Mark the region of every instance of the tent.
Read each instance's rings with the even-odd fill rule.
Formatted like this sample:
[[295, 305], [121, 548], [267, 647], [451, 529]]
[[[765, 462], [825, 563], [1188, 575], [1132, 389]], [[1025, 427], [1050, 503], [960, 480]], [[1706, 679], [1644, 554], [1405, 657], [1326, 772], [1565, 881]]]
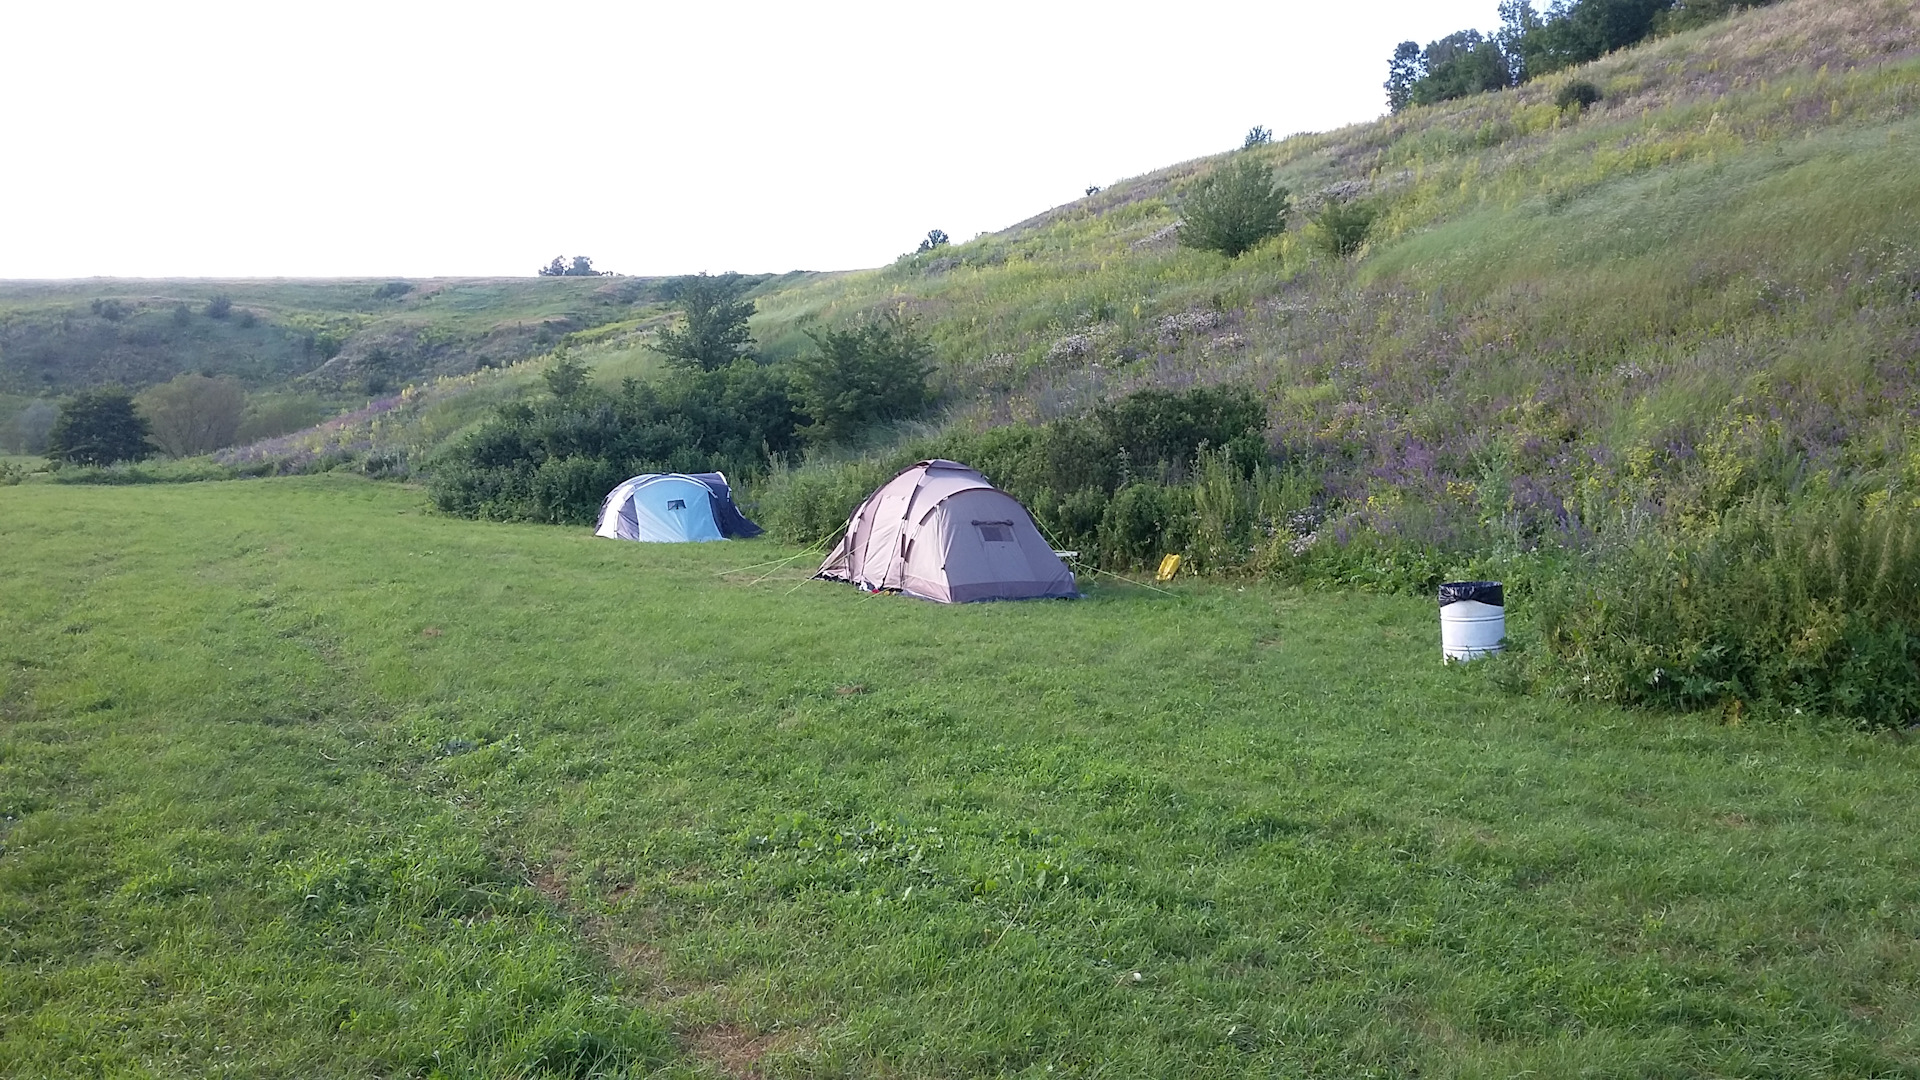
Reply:
[[925, 599], [953, 603], [974, 601], [1077, 596], [1074, 576], [1043, 538], [1024, 506], [969, 467], [949, 460], [929, 460], [906, 469], [867, 498], [850, 517], [844, 535], [820, 569], [818, 577], [853, 583], [868, 591], [897, 590]]
[[742, 515], [732, 501], [730, 487], [721, 473], [695, 474], [645, 474], [628, 479], [613, 489], [603, 502], [595, 535], [609, 538], [658, 542], [704, 541], [758, 536], [762, 530]]

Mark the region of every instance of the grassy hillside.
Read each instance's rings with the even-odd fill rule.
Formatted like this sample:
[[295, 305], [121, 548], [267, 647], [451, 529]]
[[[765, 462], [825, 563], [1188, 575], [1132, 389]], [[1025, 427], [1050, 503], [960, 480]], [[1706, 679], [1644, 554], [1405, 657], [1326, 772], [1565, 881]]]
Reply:
[[1488, 671], [1440, 666], [1432, 604], [1404, 598], [1195, 583], [1167, 595], [1123, 586], [1074, 602], [951, 608], [798, 580], [768, 543], [667, 546], [605, 543], [574, 530], [469, 523], [424, 512], [417, 492], [334, 475], [119, 492], [38, 484], [0, 489], [0, 982], [0, 1074], [38, 1075], [801, 1076], [1505, 1076], [1516, 1075], [1887, 1076], [1919, 1074], [1915, 750], [1906, 737], [1722, 726], [1508, 696]]

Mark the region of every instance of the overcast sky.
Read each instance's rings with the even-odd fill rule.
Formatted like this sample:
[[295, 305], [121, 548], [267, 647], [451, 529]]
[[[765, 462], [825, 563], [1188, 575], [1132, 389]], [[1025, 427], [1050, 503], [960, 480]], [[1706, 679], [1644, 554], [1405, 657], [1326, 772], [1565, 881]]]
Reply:
[[1496, 24], [1495, 0], [1312, 0], [1136, 2], [798, 3], [389, 3], [106, 4], [7, 0], [0, 20], [0, 277], [151, 276], [526, 275], [555, 255], [589, 254], [600, 268], [635, 274], [853, 268], [884, 264], [936, 227], [960, 240], [1008, 225], [1117, 179], [1236, 146], [1253, 124], [1285, 133], [1328, 129], [1381, 114], [1386, 61], [1395, 42]]

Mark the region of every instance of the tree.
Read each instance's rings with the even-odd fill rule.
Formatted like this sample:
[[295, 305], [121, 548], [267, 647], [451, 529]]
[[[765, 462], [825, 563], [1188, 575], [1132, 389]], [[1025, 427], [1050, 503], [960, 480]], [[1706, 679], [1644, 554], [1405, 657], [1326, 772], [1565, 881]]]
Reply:
[[168, 455], [176, 458], [209, 452], [233, 443], [246, 409], [246, 393], [232, 381], [195, 374], [181, 374], [168, 382], [148, 389], [135, 400], [139, 411], [149, 424], [152, 442]]
[[704, 273], [677, 281], [672, 290], [683, 317], [682, 327], [659, 330], [653, 346], [675, 366], [703, 370], [716, 370], [751, 352], [753, 341], [747, 323], [754, 309], [753, 301], [736, 298], [740, 288], [737, 274], [710, 276]]
[[882, 317], [835, 329], [807, 333], [816, 348], [794, 361], [794, 382], [799, 405], [812, 422], [799, 431], [807, 441], [817, 443], [844, 442], [872, 423], [912, 418], [921, 414], [931, 401], [926, 378], [934, 371], [926, 362], [932, 349], [911, 318], [890, 312]]
[[1182, 207], [1183, 219], [1178, 234], [1181, 245], [1217, 251], [1232, 259], [1285, 229], [1291, 199], [1286, 189], [1274, 186], [1270, 169], [1255, 157], [1242, 157], [1198, 181], [1189, 192]]
[[151, 455], [147, 422], [137, 411], [131, 396], [122, 388], [109, 386], [83, 391], [64, 402], [48, 436], [47, 455], [52, 460], [87, 465], [105, 465], [120, 461], [140, 461]]
[[927, 253], [939, 247], [946, 246], [951, 242], [944, 230], [934, 229], [929, 231], [927, 235], [920, 243], [917, 249], [917, 253]]
[[232, 309], [232, 301], [228, 296], [221, 294], [213, 297], [206, 305], [205, 312], [208, 317], [217, 320], [222, 320], [228, 317]]
[[570, 264], [561, 256], [556, 256], [549, 264], [538, 271], [539, 276], [561, 277], [566, 276], [602, 276], [607, 272], [598, 271], [593, 268], [591, 258], [583, 255], [573, 256]]
[[563, 349], [557, 353], [554, 365], [543, 373], [543, 379], [551, 393], [558, 399], [565, 400], [573, 397], [586, 387], [588, 380], [588, 369], [576, 361]]
[[1463, 30], [1429, 44], [1421, 57], [1424, 75], [1412, 84], [1411, 96], [1413, 104], [1430, 104], [1503, 88], [1512, 84], [1513, 78], [1510, 64], [1498, 41], [1475, 30]]
[[1271, 130], [1263, 126], [1256, 125], [1250, 129], [1244, 139], [1242, 149], [1247, 149], [1271, 143], [1272, 139], [1272, 134]]
[[1384, 87], [1387, 92], [1389, 105], [1392, 112], [1399, 113], [1413, 102], [1413, 87], [1426, 74], [1421, 48], [1416, 41], [1405, 41], [1398, 45], [1389, 64], [1389, 75]]

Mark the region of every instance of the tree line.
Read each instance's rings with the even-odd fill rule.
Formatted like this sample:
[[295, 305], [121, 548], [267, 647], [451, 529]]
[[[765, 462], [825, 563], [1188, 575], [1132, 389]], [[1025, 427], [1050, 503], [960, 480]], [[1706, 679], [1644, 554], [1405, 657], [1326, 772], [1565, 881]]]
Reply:
[[1530, 0], [1501, 0], [1498, 9], [1500, 28], [1490, 33], [1467, 28], [1422, 46], [1413, 40], [1400, 43], [1391, 58], [1385, 87], [1390, 107], [1396, 113], [1412, 105], [1425, 105], [1509, 87], [1595, 59], [1648, 38], [1701, 25], [1741, 9], [1764, 6], [1775, 0], [1556, 0], [1543, 12]]

